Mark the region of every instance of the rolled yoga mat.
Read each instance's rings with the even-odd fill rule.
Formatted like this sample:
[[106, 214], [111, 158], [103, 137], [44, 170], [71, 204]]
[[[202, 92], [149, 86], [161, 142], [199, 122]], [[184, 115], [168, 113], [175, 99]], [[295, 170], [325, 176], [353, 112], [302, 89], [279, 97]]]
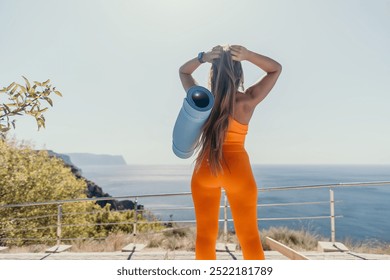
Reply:
[[193, 154], [201, 134], [202, 127], [209, 116], [214, 103], [214, 98], [211, 92], [206, 88], [199, 86], [192, 86], [187, 92], [187, 96], [184, 100], [183, 104], [176, 121], [173, 131], [173, 140], [172, 149], [176, 156], [184, 159], [189, 158]]

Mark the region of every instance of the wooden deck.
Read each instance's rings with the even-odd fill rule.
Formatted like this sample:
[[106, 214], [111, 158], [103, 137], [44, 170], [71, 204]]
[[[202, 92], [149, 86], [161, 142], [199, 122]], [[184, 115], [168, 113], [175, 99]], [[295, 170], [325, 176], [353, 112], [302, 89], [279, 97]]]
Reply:
[[[0, 260], [194, 260], [194, 252], [184, 251], [167, 251], [151, 249], [143, 249], [145, 250], [130, 252], [87, 252], [83, 253], [79, 252], [46, 253], [9, 253], [5, 252], [0, 254]], [[390, 260], [390, 255], [368, 254], [349, 252], [331, 252], [325, 253], [314, 251], [299, 252], [311, 260]], [[241, 251], [237, 251], [235, 252], [217, 252], [217, 259], [222, 260], [243, 260]], [[289, 259], [277, 251], [266, 251], [265, 254], [267, 260], [287, 260]]]

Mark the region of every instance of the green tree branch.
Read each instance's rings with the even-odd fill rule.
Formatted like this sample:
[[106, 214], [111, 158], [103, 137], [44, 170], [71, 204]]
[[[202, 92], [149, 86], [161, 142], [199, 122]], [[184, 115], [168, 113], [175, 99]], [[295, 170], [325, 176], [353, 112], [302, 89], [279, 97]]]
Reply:
[[7, 86], [0, 89], [0, 136], [4, 139], [6, 134], [12, 127], [15, 129], [16, 116], [29, 115], [35, 118], [39, 130], [41, 127], [45, 127], [45, 118], [43, 114], [49, 109], [41, 103], [53, 106], [53, 102], [50, 97], [53, 93], [61, 97], [62, 97], [61, 92], [51, 85], [50, 80], [43, 82], [34, 81], [32, 86], [28, 79], [22, 76], [25, 82], [25, 86], [14, 82]]

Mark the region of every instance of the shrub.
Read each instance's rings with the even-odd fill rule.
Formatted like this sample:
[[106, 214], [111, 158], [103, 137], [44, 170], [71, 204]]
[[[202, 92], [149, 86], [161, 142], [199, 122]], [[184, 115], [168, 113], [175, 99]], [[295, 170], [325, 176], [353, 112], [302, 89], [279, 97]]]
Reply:
[[[33, 243], [52, 243], [56, 240], [57, 228], [57, 217], [58, 209], [56, 204], [47, 205], [20, 207], [4, 207], [4, 205], [63, 200], [82, 199], [86, 198], [86, 182], [82, 179], [77, 179], [71, 171], [70, 167], [66, 167], [62, 160], [51, 156], [45, 151], [34, 151], [28, 146], [0, 140], [0, 244], [14, 245], [21, 245]], [[63, 203], [62, 230], [62, 239], [107, 237], [110, 233], [117, 233], [121, 232], [128, 233], [132, 232], [135, 214], [134, 210], [121, 212], [111, 211], [109, 203], [103, 208], [91, 201], [72, 203]], [[157, 223], [147, 224], [139, 224], [137, 231], [157, 230], [163, 227]], [[142, 215], [138, 213], [137, 220], [141, 221], [145, 220]]]

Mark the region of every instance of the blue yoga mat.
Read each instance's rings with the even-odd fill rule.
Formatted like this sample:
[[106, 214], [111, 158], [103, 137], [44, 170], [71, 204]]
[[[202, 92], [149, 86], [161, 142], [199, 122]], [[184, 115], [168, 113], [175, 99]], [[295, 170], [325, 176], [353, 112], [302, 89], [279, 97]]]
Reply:
[[206, 88], [199, 86], [193, 86], [187, 91], [187, 95], [184, 100], [173, 130], [173, 140], [172, 149], [176, 156], [185, 159], [191, 157], [193, 154], [201, 134], [202, 127], [209, 116], [214, 104], [214, 98], [211, 92]]

